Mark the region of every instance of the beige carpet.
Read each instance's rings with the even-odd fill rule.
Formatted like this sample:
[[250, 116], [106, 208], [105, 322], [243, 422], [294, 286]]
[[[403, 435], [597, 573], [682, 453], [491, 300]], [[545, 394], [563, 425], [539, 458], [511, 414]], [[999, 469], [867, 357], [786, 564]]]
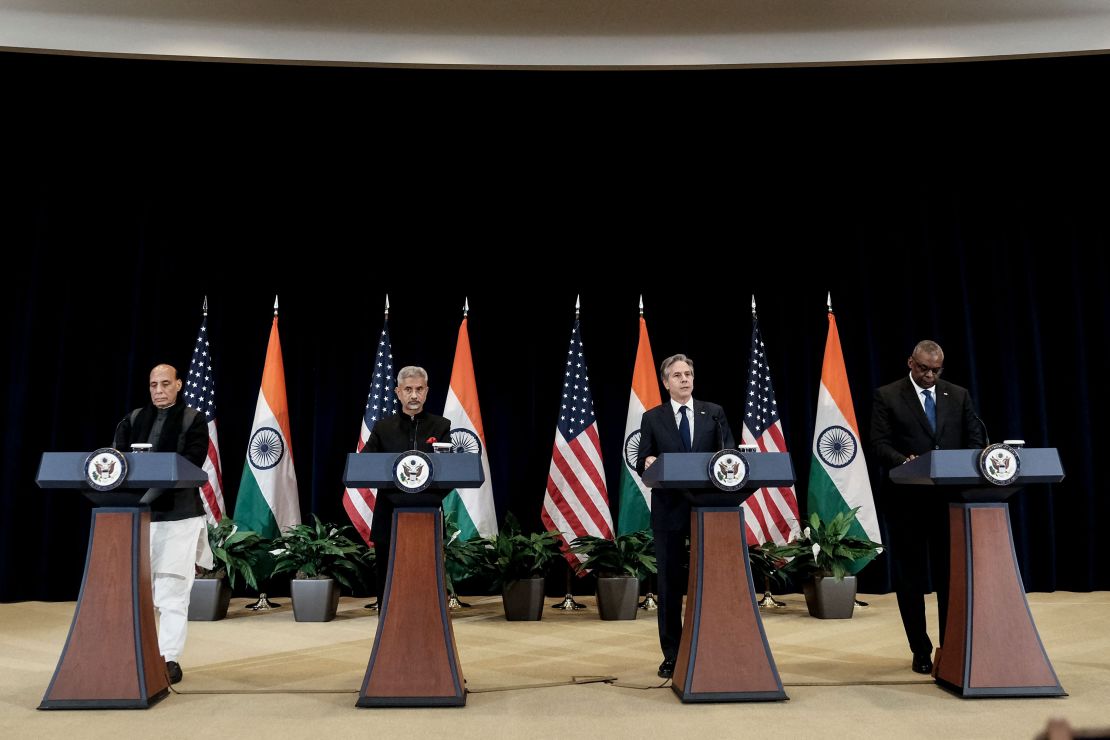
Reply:
[[[191, 624], [179, 690], [148, 711], [35, 711], [53, 673], [72, 615], [73, 603], [0, 603], [0, 738], [357, 737], [539, 738], [768, 737], [1029, 738], [1042, 730], [1050, 717], [1064, 717], [1078, 727], [1110, 727], [1110, 594], [1030, 594], [1031, 609], [1068, 698], [960, 700], [909, 670], [910, 659], [893, 595], [861, 596], [872, 603], [849, 620], [810, 619], [799, 594], [784, 597], [789, 607], [764, 612], [764, 623], [790, 702], [683, 705], [655, 674], [659, 656], [654, 618], [646, 613], [632, 622], [600, 622], [592, 598], [579, 598], [590, 610], [570, 613], [547, 610], [541, 623], [505, 622], [497, 596], [466, 599], [473, 607], [455, 614], [454, 627], [470, 695], [465, 708], [405, 709], [356, 709], [354, 705], [378, 620], [359, 600], [343, 599], [336, 621], [321, 624], [295, 623], [289, 605], [268, 614], [244, 611], [245, 600], [234, 600], [228, 620]], [[571, 684], [575, 677], [615, 676], [616, 682]], [[935, 635], [935, 611], [929, 613]]]

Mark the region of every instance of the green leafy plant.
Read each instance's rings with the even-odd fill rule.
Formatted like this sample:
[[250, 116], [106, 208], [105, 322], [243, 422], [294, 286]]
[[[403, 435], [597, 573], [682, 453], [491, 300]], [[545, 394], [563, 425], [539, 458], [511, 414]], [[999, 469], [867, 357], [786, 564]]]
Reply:
[[848, 512], [839, 512], [829, 523], [822, 522], [817, 512], [810, 513], [809, 526], [804, 528], [799, 538], [783, 546], [776, 548], [774, 552], [777, 557], [791, 560], [784, 570], [800, 572], [816, 576], [833, 576], [839, 581], [853, 572], [853, 564], [861, 560], [867, 560], [882, 552], [882, 544], [849, 535], [851, 524], [855, 521], [859, 506]]
[[449, 595], [456, 596], [455, 583], [479, 572], [486, 557], [487, 542], [484, 538], [476, 537], [464, 540], [460, 536], [460, 530], [452, 513], [445, 511], [443, 550], [444, 554], [446, 586]]
[[787, 563], [780, 553], [781, 547], [770, 540], [760, 545], [753, 545], [748, 547], [748, 555], [753, 579], [756, 589], [771, 588], [784, 589], [790, 586], [790, 580], [785, 571]]
[[646, 529], [608, 539], [589, 535], [576, 538], [571, 544], [570, 552], [586, 558], [575, 566], [577, 571], [590, 571], [606, 577], [634, 577], [640, 580], [657, 571], [653, 537], [650, 530]]
[[200, 577], [220, 578], [226, 576], [231, 587], [235, 588], [238, 575], [242, 577], [248, 587], [258, 591], [256, 571], [264, 574], [271, 561], [267, 548], [268, 542], [256, 532], [239, 528], [232, 518], [225, 516], [218, 525], [208, 525], [208, 537], [216, 567]]
[[547, 531], [525, 535], [521, 533], [517, 519], [511, 513], [506, 516], [505, 523], [497, 535], [485, 540], [483, 547], [482, 569], [491, 575], [496, 588], [503, 588], [521, 579], [542, 576], [552, 561], [560, 555], [558, 531]]
[[348, 588], [353, 588], [349, 576], [361, 581], [363, 556], [361, 547], [347, 536], [350, 526], [338, 527], [331, 524], [323, 524], [314, 513], [314, 524], [302, 524], [289, 527], [272, 544], [275, 550], [275, 560], [272, 576], [293, 571], [296, 579], [315, 579], [332, 578]]

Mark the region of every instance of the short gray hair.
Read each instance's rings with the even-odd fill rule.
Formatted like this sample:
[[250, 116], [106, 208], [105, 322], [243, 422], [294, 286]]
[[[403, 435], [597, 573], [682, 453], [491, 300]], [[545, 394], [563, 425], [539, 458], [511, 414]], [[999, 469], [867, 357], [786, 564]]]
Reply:
[[675, 354], [663, 360], [660, 367], [660, 376], [664, 381], [667, 377], [670, 366], [677, 362], [684, 362], [688, 364], [693, 375], [694, 369], [694, 363], [692, 359], [683, 354]]
[[911, 356], [915, 355], [919, 352], [930, 355], [933, 354], [938, 354], [943, 356], [944, 352], [940, 345], [934, 341], [930, 340], [922, 340], [917, 343], [914, 348]]
[[426, 386], [428, 383], [428, 374], [424, 368], [417, 366], [406, 366], [401, 369], [397, 376], [397, 387], [403, 387], [403, 378], [416, 376], [419, 377], [423, 380]]

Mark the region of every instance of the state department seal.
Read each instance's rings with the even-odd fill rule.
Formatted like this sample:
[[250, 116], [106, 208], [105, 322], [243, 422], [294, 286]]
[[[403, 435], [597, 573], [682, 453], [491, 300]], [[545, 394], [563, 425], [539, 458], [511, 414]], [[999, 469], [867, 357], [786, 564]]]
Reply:
[[432, 464], [428, 455], [420, 451], [410, 450], [399, 455], [396, 459], [393, 466], [393, 477], [400, 491], [408, 493], [418, 493], [424, 491], [432, 481]]
[[749, 472], [749, 466], [743, 453], [735, 449], [726, 448], [713, 455], [708, 464], [708, 475], [714, 486], [722, 491], [733, 492], [743, 487], [747, 481]]
[[89, 455], [84, 464], [85, 478], [87, 485], [96, 491], [110, 491], [121, 485], [126, 478], [128, 468], [126, 459], [122, 453], [114, 448], [107, 447], [98, 449]]
[[1015, 448], [1005, 443], [996, 443], [985, 448], [980, 455], [979, 462], [979, 471], [989, 483], [999, 486], [1006, 486], [1012, 484], [1018, 477], [1020, 470], [1020, 459]]

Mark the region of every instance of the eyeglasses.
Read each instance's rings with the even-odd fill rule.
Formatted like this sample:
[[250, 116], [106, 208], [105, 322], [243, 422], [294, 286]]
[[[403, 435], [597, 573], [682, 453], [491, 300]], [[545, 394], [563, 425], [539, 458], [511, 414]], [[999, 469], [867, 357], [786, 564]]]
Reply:
[[944, 370], [944, 366], [938, 367], [932, 367], [918, 362], [914, 360], [914, 365], [922, 375], [931, 373], [935, 376], [940, 376]]

